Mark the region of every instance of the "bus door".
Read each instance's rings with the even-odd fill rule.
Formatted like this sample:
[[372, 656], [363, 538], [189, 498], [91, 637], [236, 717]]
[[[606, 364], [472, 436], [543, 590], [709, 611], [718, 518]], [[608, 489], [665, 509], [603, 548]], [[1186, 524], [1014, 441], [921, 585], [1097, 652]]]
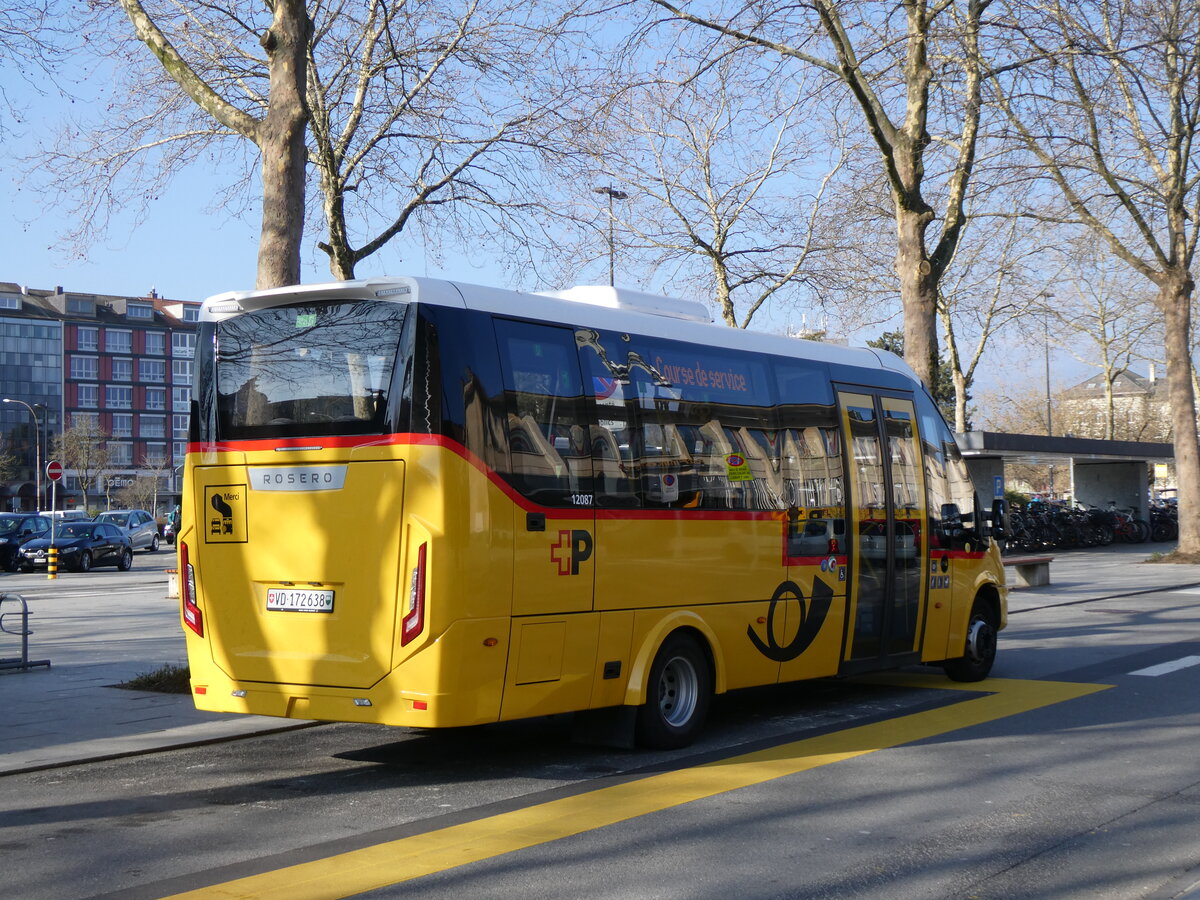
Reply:
[[564, 328], [496, 318], [495, 322], [505, 386], [509, 464], [508, 481], [520, 495], [516, 510], [512, 615], [516, 616], [576, 613], [592, 610], [596, 556], [590, 422], [573, 330]]
[[588, 707], [594, 682], [599, 626], [593, 609], [596, 551], [589, 405], [583, 391], [574, 330], [497, 318], [495, 324], [505, 388], [508, 465], [506, 480], [515, 491], [514, 554], [509, 655], [501, 713], [503, 719], [552, 714]]
[[913, 402], [908, 397], [843, 388], [837, 393], [846, 442], [849, 490], [848, 521], [851, 572], [848, 626], [841, 670], [843, 674], [918, 661], [924, 614], [924, 560], [927, 555], [926, 502]]

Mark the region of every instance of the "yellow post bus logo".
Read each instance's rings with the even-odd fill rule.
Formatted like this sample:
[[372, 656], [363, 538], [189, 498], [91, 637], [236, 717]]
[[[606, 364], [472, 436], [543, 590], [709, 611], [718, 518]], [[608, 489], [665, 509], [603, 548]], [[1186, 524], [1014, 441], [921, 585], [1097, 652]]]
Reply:
[[551, 545], [550, 552], [551, 561], [558, 565], [558, 572], [559, 576], [578, 575], [580, 564], [591, 557], [593, 549], [593, 540], [589, 532], [585, 530], [560, 530], [557, 543]]

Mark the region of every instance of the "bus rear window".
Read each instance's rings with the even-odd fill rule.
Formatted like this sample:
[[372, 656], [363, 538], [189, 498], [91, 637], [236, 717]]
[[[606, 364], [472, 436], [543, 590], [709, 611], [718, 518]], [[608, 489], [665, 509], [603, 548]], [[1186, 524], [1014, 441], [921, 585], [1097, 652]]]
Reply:
[[311, 435], [378, 433], [386, 429], [388, 397], [394, 370], [406, 362], [408, 353], [399, 351], [407, 306], [373, 301], [296, 305], [255, 311], [218, 323], [216, 331], [216, 417], [222, 439]]

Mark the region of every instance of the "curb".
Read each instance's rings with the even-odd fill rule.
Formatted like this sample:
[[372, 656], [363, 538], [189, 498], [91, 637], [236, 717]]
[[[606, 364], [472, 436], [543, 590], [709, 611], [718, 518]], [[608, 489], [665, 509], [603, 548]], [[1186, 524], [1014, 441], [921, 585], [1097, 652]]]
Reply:
[[90, 740], [12, 753], [0, 757], [0, 777], [149, 754], [168, 750], [228, 742], [252, 736], [272, 734], [310, 728], [324, 723], [304, 720], [280, 725], [279, 720], [267, 717], [247, 716], [233, 721], [206, 722], [153, 732]]

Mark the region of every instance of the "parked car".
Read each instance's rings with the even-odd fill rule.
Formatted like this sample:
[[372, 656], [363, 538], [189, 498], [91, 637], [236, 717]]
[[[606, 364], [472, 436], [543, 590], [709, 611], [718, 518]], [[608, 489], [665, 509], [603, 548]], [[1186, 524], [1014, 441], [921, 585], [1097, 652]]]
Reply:
[[20, 548], [30, 540], [49, 536], [50, 519], [42, 515], [15, 513], [0, 513], [0, 563], [6, 571], [16, 571], [20, 564]]
[[98, 514], [93, 521], [114, 525], [123, 530], [129, 535], [134, 549], [145, 549], [151, 552], [157, 551], [160, 544], [160, 537], [156, 520], [146, 510], [111, 510]]
[[[59, 567], [83, 573], [98, 565], [113, 565], [122, 571], [130, 570], [133, 559], [133, 548], [129, 533], [115, 525], [99, 522], [74, 522], [59, 523], [52, 542], [57, 549]], [[48, 567], [51, 539], [47, 537], [28, 541], [21, 549], [21, 566], [27, 569]]]

